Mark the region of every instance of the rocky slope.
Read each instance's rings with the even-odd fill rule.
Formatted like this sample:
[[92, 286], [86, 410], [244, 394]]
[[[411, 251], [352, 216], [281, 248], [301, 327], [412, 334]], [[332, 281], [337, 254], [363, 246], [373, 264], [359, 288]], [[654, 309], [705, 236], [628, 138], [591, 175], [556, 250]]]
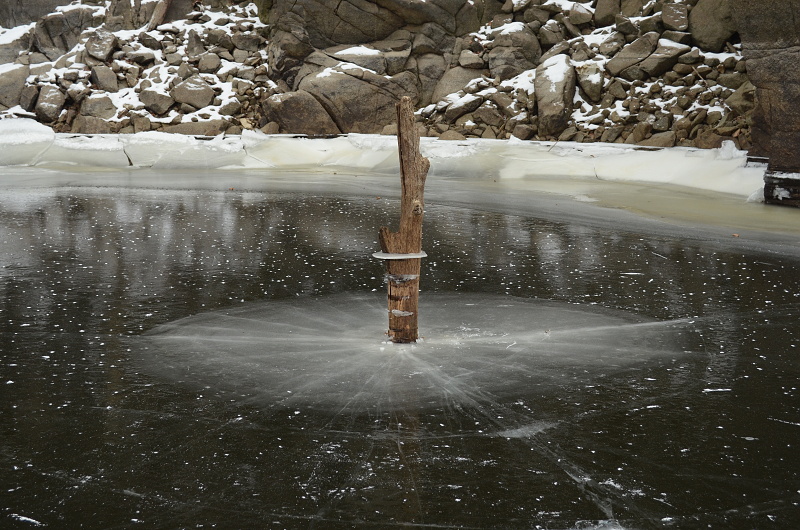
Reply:
[[749, 80], [727, 0], [596, 0], [581, 2], [562, 0], [377, 0], [344, 0], [172, 1], [170, 21], [153, 25], [154, 13], [165, 5], [163, 0], [77, 0], [32, 24], [0, 32], [0, 112], [4, 116], [31, 116], [61, 132], [100, 133], [158, 130], [202, 135], [231, 134], [257, 128], [269, 133], [337, 134], [344, 132], [393, 132], [394, 104], [403, 94], [413, 96], [422, 133], [451, 140], [469, 137], [621, 142], [645, 145], [717, 147], [726, 139], [748, 149], [754, 88]]

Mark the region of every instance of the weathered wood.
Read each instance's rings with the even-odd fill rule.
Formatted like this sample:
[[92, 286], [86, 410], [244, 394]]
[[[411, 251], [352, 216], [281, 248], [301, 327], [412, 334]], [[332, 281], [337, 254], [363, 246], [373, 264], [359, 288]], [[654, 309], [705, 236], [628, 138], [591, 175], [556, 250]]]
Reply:
[[[401, 213], [399, 231], [391, 232], [386, 226], [380, 229], [379, 236], [382, 252], [392, 254], [419, 254], [422, 250], [422, 225], [424, 214], [424, 185], [430, 165], [429, 160], [421, 155], [419, 149], [419, 137], [415, 125], [413, 105], [409, 97], [403, 97], [397, 106], [398, 128], [398, 143], [401, 173]], [[389, 336], [392, 341], [398, 343], [406, 343], [415, 342], [418, 338], [418, 310], [421, 263], [420, 258], [386, 260], [386, 276], [388, 287]]]

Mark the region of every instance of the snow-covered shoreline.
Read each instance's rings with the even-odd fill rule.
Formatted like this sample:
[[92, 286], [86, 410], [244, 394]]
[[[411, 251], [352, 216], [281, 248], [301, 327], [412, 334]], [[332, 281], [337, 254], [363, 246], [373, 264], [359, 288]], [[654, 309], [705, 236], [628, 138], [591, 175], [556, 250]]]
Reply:
[[[208, 138], [155, 132], [115, 135], [56, 134], [51, 129], [32, 120], [0, 120], [0, 166], [32, 166], [67, 170], [89, 168], [126, 169], [146, 168], [161, 169], [213, 169], [228, 170], [264, 168], [324, 172], [360, 172], [376, 174], [397, 173], [396, 137], [390, 136], [352, 134], [329, 138], [307, 138], [289, 135], [270, 135], [250, 131], [237, 135]], [[590, 144], [472, 139], [461, 141], [445, 141], [423, 137], [421, 144], [422, 153], [431, 159], [431, 174], [512, 181], [529, 178], [588, 178], [612, 181], [637, 181], [682, 186], [749, 198], [762, 188], [765, 168], [747, 166], [747, 153], [727, 143], [718, 149], [671, 148], [651, 149], [621, 144]]]

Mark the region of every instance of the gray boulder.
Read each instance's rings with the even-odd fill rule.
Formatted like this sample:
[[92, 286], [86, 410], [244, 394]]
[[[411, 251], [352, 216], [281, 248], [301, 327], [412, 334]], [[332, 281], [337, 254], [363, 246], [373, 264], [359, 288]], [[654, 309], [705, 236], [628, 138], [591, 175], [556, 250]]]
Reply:
[[81, 134], [109, 134], [113, 132], [111, 125], [106, 119], [91, 116], [77, 115], [73, 121], [70, 129], [72, 133]]
[[310, 94], [302, 89], [294, 92], [273, 95], [265, 100], [262, 105], [263, 111], [268, 120], [276, 122], [280, 125], [280, 131], [287, 133], [305, 134], [310, 136], [338, 134], [341, 132], [323, 106]]
[[35, 113], [39, 121], [46, 123], [51, 123], [57, 120], [63, 109], [66, 100], [66, 96], [58, 87], [51, 85], [46, 85], [41, 87], [38, 99], [35, 108]]
[[643, 9], [648, 0], [621, 0], [621, 15], [628, 17], [638, 17], [643, 15]]
[[81, 115], [104, 119], [115, 117], [117, 110], [112, 101], [108, 96], [100, 95], [98, 96], [91, 96], [83, 98], [81, 105]]
[[569, 20], [572, 24], [579, 25], [586, 24], [592, 21], [593, 17], [593, 13], [586, 7], [582, 4], [575, 2], [572, 7], [569, 11]]
[[486, 64], [482, 58], [477, 54], [471, 50], [465, 49], [467, 50], [462, 50], [459, 56], [459, 65], [462, 67], [472, 69], [481, 69], [485, 68]]
[[197, 109], [203, 108], [209, 105], [214, 99], [215, 93], [212, 87], [198, 75], [193, 75], [175, 86], [169, 93], [176, 102], [188, 104]]
[[90, 35], [86, 43], [86, 52], [92, 57], [103, 62], [107, 62], [118, 45], [117, 38], [113, 33], [102, 29], [98, 29]]
[[685, 32], [689, 27], [688, 10], [688, 6], [684, 4], [671, 3], [663, 5], [661, 15], [662, 23], [667, 30], [671, 30]]
[[800, 33], [797, 28], [797, 22], [800, 18], [800, 3], [793, 1], [754, 2], [750, 0], [731, 0], [737, 27], [743, 42], [744, 55], [747, 60], [747, 74], [755, 88], [754, 94], [744, 83], [738, 90], [739, 94], [731, 103], [739, 109], [746, 109], [749, 98], [753, 95], [752, 154], [770, 157], [770, 168], [786, 171], [800, 172], [800, 112], [800, 71], [797, 67], [797, 59], [800, 48]]
[[217, 71], [221, 66], [221, 59], [217, 54], [213, 53], [204, 53], [200, 55], [197, 67], [200, 73], [213, 73]]
[[236, 33], [231, 38], [232, 43], [236, 48], [247, 51], [258, 51], [265, 40], [257, 34], [253, 33]]
[[598, 102], [602, 99], [603, 93], [604, 80], [601, 67], [596, 63], [588, 62], [576, 67], [577, 83], [592, 102]]
[[13, 39], [3, 39], [6, 41], [0, 44], [0, 64], [5, 64], [13, 62], [17, 59], [21, 52], [28, 50], [30, 46], [31, 32], [27, 32]]
[[673, 68], [678, 62], [680, 56], [690, 51], [692, 47], [664, 39], [661, 39], [656, 50], [648, 57], [637, 66], [650, 77], [657, 77], [662, 75]]
[[362, 46], [343, 45], [327, 49], [323, 52], [341, 61], [353, 63], [367, 69], [371, 70], [380, 75], [385, 75], [387, 68], [387, 62], [383, 52], [372, 47]]
[[98, 89], [108, 92], [114, 92], [118, 91], [119, 87], [117, 75], [110, 67], [103, 65], [93, 66], [91, 71], [90, 80]]
[[576, 73], [568, 55], [557, 55], [547, 60], [536, 69], [536, 77], [534, 81], [534, 91], [537, 98], [539, 135], [543, 137], [559, 135], [568, 125], [575, 94], [576, 80]]
[[472, 112], [479, 108], [483, 102], [483, 98], [473, 94], [467, 94], [450, 103], [444, 114], [444, 121], [447, 123], [451, 123], [464, 115]]
[[55, 60], [70, 50], [79, 42], [81, 33], [88, 28], [99, 25], [100, 21], [94, 18], [94, 10], [88, 7], [82, 7], [76, 6], [76, 8], [61, 12], [53, 13], [42, 18], [36, 24], [33, 35], [33, 47], [44, 55], [50, 60]]
[[734, 19], [729, 0], [699, 0], [697, 4], [691, 11], [689, 15], [689, 29], [695, 44], [703, 50], [718, 52], [722, 51], [726, 42], [737, 32], [737, 27]]
[[4, 65], [0, 67], [0, 105], [7, 107], [13, 107], [20, 103], [20, 94], [30, 73], [30, 68], [26, 65]]
[[417, 86], [418, 79], [408, 71], [389, 78], [371, 73], [357, 67], [344, 69], [338, 67], [326, 69], [314, 75], [307, 75], [299, 82], [299, 89], [306, 91], [319, 101], [334, 121], [341, 132], [372, 133], [380, 133], [384, 126], [396, 120], [395, 105], [403, 95], [409, 95], [416, 104], [419, 97]]
[[654, 52], [658, 44], [660, 35], [654, 31], [641, 36], [626, 46], [606, 64], [607, 71], [613, 76], [619, 75], [622, 71], [643, 61]]
[[533, 30], [526, 24], [518, 22], [504, 26], [502, 30], [496, 33], [491, 49], [488, 55], [488, 64], [492, 76], [502, 79], [508, 79], [517, 75], [524, 71], [535, 68], [542, 54], [541, 46]]
[[151, 113], [155, 115], [162, 115], [167, 112], [170, 107], [175, 103], [175, 100], [168, 94], [152, 89], [144, 89], [139, 95], [139, 99], [146, 109]]
[[597, 0], [594, 17], [595, 19], [595, 24], [599, 27], [609, 26], [614, 24], [616, 15], [621, 13], [621, 7], [620, 0]]
[[316, 48], [323, 49], [339, 44], [359, 44], [385, 39], [395, 31], [409, 25], [421, 26], [433, 21], [451, 35], [463, 35], [476, 30], [484, 23], [489, 22], [503, 4], [495, 0], [428, 0], [424, 2], [414, 0], [260, 0], [262, 20], [276, 27], [282, 23], [282, 18], [289, 14], [299, 17], [307, 28], [310, 44]]
[[437, 102], [449, 94], [455, 93], [462, 89], [473, 80], [489, 74], [488, 70], [479, 70], [472, 68], [454, 67], [446, 71], [437, 84], [433, 92], [431, 99], [432, 102]]
[[0, 4], [0, 26], [7, 28], [11, 28], [37, 21], [42, 17], [54, 11], [56, 7], [70, 4], [72, 0], [3, 0]]

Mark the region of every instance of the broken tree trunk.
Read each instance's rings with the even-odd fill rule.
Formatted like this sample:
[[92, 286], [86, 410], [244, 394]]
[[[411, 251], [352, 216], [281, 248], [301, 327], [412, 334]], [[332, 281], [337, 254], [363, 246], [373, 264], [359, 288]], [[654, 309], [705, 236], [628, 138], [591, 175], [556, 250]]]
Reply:
[[398, 141], [401, 175], [401, 213], [399, 230], [391, 233], [387, 227], [381, 227], [379, 235], [382, 254], [378, 256], [385, 260], [388, 286], [389, 338], [396, 343], [410, 343], [418, 340], [418, 307], [421, 258], [425, 255], [422, 251], [422, 227], [424, 208], [423, 196], [425, 182], [430, 165], [429, 160], [421, 155], [419, 149], [419, 136], [415, 127], [414, 110], [410, 98], [404, 96], [397, 105], [398, 129]]

